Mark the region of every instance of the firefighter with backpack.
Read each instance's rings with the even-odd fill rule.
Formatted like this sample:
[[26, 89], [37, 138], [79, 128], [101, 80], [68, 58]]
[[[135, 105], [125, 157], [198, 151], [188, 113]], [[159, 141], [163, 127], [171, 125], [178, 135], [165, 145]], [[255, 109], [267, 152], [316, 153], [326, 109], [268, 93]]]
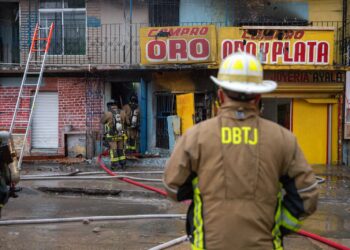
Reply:
[[111, 168], [115, 169], [119, 166], [123, 171], [126, 167], [126, 157], [125, 153], [127, 136], [125, 128], [126, 126], [126, 116], [124, 111], [118, 107], [117, 103], [113, 99], [107, 103], [107, 107], [108, 111], [103, 115], [101, 119], [101, 123], [104, 124], [104, 140], [108, 146], [110, 155], [111, 163]]
[[138, 146], [137, 148], [139, 135], [140, 113], [137, 96], [133, 93], [130, 98], [130, 99], [129, 103], [123, 106], [123, 109], [126, 115], [127, 133], [127, 152], [132, 154], [138, 152]]

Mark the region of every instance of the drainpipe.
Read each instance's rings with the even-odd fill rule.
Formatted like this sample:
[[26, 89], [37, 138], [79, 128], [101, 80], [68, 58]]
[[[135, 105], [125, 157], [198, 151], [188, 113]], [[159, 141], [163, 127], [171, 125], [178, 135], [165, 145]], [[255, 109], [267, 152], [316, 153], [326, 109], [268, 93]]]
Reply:
[[28, 20], [29, 18], [28, 23], [28, 39], [27, 44], [28, 42], [28, 48], [30, 47], [31, 43], [31, 6], [30, 2], [32, 1], [28, 1]]
[[131, 17], [129, 19], [130, 23], [130, 31], [128, 32], [130, 32], [129, 36], [130, 34], [130, 39], [129, 43], [130, 45], [130, 64], [132, 64], [132, 48], [133, 50], [132, 41], [132, 23], [133, 9], [132, 11], [133, 7], [133, 0], [130, 0], [130, 11], [129, 9], [130, 13], [129, 16]]
[[332, 104], [328, 104], [327, 107], [328, 110], [326, 111], [328, 112], [327, 117], [328, 118], [327, 121], [328, 125], [327, 123], [327, 163], [329, 166], [332, 162], [332, 106], [333, 106]]
[[343, 8], [342, 15], [343, 13], [342, 20], [342, 46], [341, 50], [342, 56], [342, 65], [346, 64], [345, 63], [345, 50], [346, 52], [345, 46], [347, 46], [347, 43], [345, 43], [346, 28], [347, 22], [347, 0], [343, 0]]
[[229, 10], [228, 5], [228, 0], [226, 0], [225, 3], [226, 8], [225, 11], [225, 26], [228, 26], [228, 8]]

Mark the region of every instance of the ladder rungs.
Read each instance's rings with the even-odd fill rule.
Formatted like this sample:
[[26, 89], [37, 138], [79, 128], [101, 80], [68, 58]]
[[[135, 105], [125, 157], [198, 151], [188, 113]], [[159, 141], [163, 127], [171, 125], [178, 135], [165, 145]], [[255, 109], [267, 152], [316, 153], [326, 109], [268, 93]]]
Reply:
[[36, 74], [37, 75], [41, 74], [39, 73], [41, 72], [27, 72], [27, 74], [34, 75]]
[[42, 63], [44, 61], [30, 61], [30, 63]]
[[25, 127], [17, 127], [19, 126], [16, 127], [15, 125], [14, 129], [19, 129], [24, 130], [28, 129]]
[[42, 30], [47, 30], [51, 27], [40, 27], [37, 29]]
[[10, 135], [15, 136], [25, 136], [25, 134], [17, 133], [13, 133]]
[[17, 110], [23, 110], [30, 111], [32, 109], [28, 108], [17, 108]]
[[45, 52], [45, 49], [34, 49], [31, 51], [36, 52]]
[[34, 98], [35, 96], [34, 95], [24, 96], [23, 95], [20, 97], [25, 98]]
[[23, 84], [23, 86], [37, 86], [39, 84]]
[[33, 40], [42, 41], [47, 41], [49, 39], [47, 38], [36, 38]]
[[27, 123], [30, 121], [26, 120], [18, 120], [16, 121], [15, 119], [14, 123]]

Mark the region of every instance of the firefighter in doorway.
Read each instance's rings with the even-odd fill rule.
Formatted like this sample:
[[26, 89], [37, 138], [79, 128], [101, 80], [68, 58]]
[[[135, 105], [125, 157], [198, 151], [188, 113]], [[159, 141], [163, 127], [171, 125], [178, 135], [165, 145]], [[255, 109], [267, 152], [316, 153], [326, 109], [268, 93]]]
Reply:
[[125, 130], [126, 116], [124, 111], [118, 107], [117, 103], [112, 99], [107, 105], [108, 111], [103, 115], [101, 119], [101, 123], [105, 125], [105, 135], [104, 137], [109, 146], [110, 155], [111, 161], [111, 169], [116, 169], [119, 165], [123, 171], [126, 166], [126, 162], [125, 149], [127, 137]]
[[123, 106], [123, 109], [126, 115], [127, 123], [127, 138], [128, 136], [127, 145], [127, 149], [128, 153], [134, 153], [138, 152], [138, 146], [137, 148], [139, 133], [139, 116], [140, 112], [138, 102], [137, 96], [134, 94], [130, 97], [130, 99], [129, 103]]

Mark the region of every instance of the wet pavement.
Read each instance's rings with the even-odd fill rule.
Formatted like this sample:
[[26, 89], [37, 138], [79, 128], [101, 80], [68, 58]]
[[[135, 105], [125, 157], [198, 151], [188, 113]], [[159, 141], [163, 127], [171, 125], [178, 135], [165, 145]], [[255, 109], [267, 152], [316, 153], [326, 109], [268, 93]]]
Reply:
[[[182, 203], [174, 203], [154, 193], [118, 180], [77, 180], [51, 181], [24, 181], [20, 183], [23, 188], [19, 198], [11, 200], [3, 210], [3, 220], [31, 218], [60, 218], [88, 216], [115, 215], [160, 214], [185, 214], [188, 206]], [[0, 226], [0, 249], [148, 249], [162, 243], [185, 235], [185, 221], [180, 219], [143, 219], [137, 220], [90, 222], [85, 224], [81, 222], [56, 224], [32, 225]], [[325, 182], [320, 186], [320, 197], [317, 212], [305, 220], [303, 226], [304, 230], [326, 237], [344, 245], [350, 247], [350, 167], [326, 166], [314, 166], [315, 172], [320, 176], [325, 178]], [[29, 165], [25, 166], [21, 174], [55, 174], [63, 172], [71, 172], [78, 168], [84, 171], [96, 171], [97, 167], [81, 164], [65, 166], [55, 164], [37, 166]], [[285, 240], [286, 250], [310, 250], [333, 249], [317, 242], [297, 235], [290, 235]], [[139, 171], [162, 170], [162, 167], [148, 167], [132, 166], [127, 171]], [[145, 174], [131, 174], [139, 177], [161, 179], [161, 174], [143, 173]], [[118, 190], [118, 192], [94, 195], [94, 190]], [[185, 242], [170, 249], [189, 249], [189, 244]], [[77, 189], [90, 190], [90, 193], [69, 192], [70, 189]], [[162, 184], [158, 182], [142, 182], [147, 184], [161, 188]], [[38, 191], [50, 188], [50, 192]]]

